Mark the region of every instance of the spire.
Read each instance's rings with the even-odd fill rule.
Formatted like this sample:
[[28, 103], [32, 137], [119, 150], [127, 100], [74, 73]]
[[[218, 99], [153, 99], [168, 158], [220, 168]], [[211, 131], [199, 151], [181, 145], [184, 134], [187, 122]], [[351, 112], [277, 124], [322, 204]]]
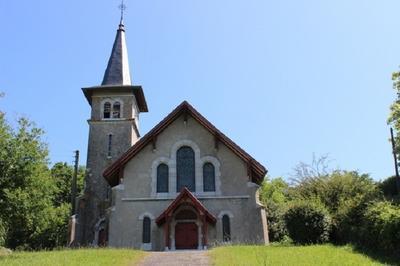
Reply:
[[102, 83], [102, 85], [131, 85], [131, 80], [129, 66], [127, 49], [125, 37], [125, 29], [123, 21], [123, 10], [125, 7], [121, 4], [121, 18], [119, 26], [112, 50], [104, 76]]

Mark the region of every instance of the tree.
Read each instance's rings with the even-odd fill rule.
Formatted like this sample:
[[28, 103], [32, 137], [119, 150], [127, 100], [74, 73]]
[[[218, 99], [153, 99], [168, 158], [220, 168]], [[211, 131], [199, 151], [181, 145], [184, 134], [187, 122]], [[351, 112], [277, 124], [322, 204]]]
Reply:
[[322, 203], [328, 210], [332, 219], [332, 226], [331, 237], [332, 241], [342, 243], [352, 241], [357, 239], [359, 233], [358, 228], [365, 210], [370, 202], [377, 199], [383, 199], [377, 185], [368, 174], [361, 174], [356, 171], [332, 170], [328, 165], [328, 158], [324, 156], [317, 159], [314, 157], [312, 164], [307, 164], [301, 163], [295, 169], [294, 177], [292, 178], [294, 186], [290, 189], [288, 197], [292, 200], [315, 200]]
[[289, 187], [287, 183], [281, 178], [277, 178], [271, 179], [267, 176], [264, 181], [260, 190], [260, 199], [263, 203], [266, 208], [268, 227], [268, 232], [270, 241], [274, 242], [278, 242], [283, 241], [288, 234], [283, 216], [286, 209], [285, 207], [287, 200], [287, 195]]
[[7, 122], [4, 113], [0, 112], [0, 219], [7, 230], [5, 238], [5, 245], [11, 248], [39, 249], [44, 248], [51, 248], [65, 243], [66, 236], [54, 235], [54, 232], [65, 230], [68, 218], [68, 207], [63, 204], [54, 207], [54, 197], [57, 187], [48, 168], [48, 149], [46, 144], [42, 141], [43, 131], [35, 126], [32, 122], [24, 118], [19, 118], [17, 128], [13, 129]]
[[396, 144], [396, 148], [397, 154], [399, 154], [400, 148], [400, 135], [397, 133], [400, 132], [400, 71], [392, 73], [393, 88], [396, 92], [397, 96], [395, 101], [394, 101], [390, 107], [390, 113], [387, 122], [393, 126], [396, 132], [395, 140]]
[[[70, 165], [64, 162], [59, 162], [54, 164], [51, 170], [51, 174], [56, 184], [56, 191], [54, 197], [54, 202], [56, 206], [60, 206], [64, 203], [71, 203], [71, 184], [73, 177], [74, 172], [74, 168]], [[83, 189], [85, 170], [83, 166], [78, 167], [77, 186], [77, 196], [81, 193]]]
[[400, 203], [400, 196], [397, 191], [397, 185], [396, 181], [397, 177], [396, 176], [392, 176], [385, 179], [378, 184], [379, 189], [381, 190], [386, 199], [391, 200], [393, 200], [399, 203]]

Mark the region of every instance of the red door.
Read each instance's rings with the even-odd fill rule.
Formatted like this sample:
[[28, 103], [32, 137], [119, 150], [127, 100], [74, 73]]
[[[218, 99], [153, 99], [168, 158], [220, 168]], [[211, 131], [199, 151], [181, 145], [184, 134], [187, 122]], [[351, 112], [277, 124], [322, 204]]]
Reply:
[[194, 223], [177, 223], [175, 229], [175, 243], [176, 249], [197, 249], [198, 245], [198, 228], [196, 224]]

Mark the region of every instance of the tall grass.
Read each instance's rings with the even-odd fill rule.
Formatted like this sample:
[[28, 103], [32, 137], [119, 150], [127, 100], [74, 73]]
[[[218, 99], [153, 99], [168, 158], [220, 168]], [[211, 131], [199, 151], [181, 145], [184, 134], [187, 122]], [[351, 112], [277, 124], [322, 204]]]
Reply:
[[111, 265], [115, 266], [122, 265], [133, 265], [144, 256], [144, 252], [130, 249], [79, 249], [75, 250], [48, 251], [38, 252], [15, 252], [11, 255], [5, 256], [0, 256], [0, 266], [6, 265], [9, 266], [25, 265], [36, 266], [59, 266], [66, 265], [70, 266], [79, 265], [92, 266]]
[[297, 265], [295, 266], [310, 265], [338, 265], [342, 266], [349, 265], [383, 265], [383, 264], [355, 251], [350, 246], [338, 247], [330, 245], [315, 245], [311, 246], [233, 246], [219, 247], [210, 251], [214, 266], [222, 266], [277, 265]]

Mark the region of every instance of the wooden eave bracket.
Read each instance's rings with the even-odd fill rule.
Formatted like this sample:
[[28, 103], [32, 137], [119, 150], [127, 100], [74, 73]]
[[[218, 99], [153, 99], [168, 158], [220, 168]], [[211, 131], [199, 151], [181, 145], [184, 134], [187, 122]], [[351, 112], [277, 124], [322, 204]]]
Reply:
[[220, 137], [218, 133], [215, 133], [214, 138], [214, 146], [215, 150], [218, 150], [219, 148]]
[[188, 110], [185, 108], [183, 112], [184, 123], [186, 124], [188, 120]]
[[153, 136], [151, 140], [153, 152], [154, 151], [157, 149], [157, 144], [156, 146], [157, 142], [157, 136]]

